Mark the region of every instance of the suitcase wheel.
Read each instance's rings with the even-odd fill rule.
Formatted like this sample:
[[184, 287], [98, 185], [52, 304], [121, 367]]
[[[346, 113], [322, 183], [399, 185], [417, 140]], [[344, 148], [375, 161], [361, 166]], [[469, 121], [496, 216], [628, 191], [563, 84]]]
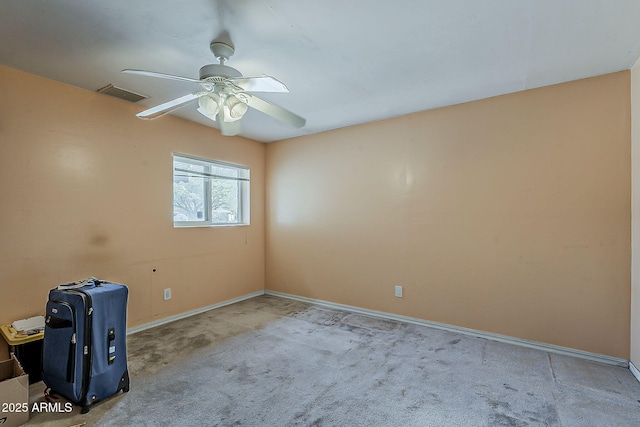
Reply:
[[130, 382], [128, 372], [128, 370], [126, 370], [121, 378], [120, 382], [120, 386], [119, 389], [123, 391], [125, 393], [129, 391]]

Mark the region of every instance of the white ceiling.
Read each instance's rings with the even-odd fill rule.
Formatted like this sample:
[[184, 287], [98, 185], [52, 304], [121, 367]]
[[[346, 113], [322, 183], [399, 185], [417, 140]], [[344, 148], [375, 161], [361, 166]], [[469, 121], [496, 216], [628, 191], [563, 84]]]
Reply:
[[[306, 127], [295, 130], [253, 109], [242, 119], [243, 136], [263, 142], [278, 140], [503, 94], [628, 69], [640, 55], [640, 0], [333, 0], [317, 1], [265, 0], [33, 0], [0, 0], [0, 63], [58, 81], [94, 91], [109, 84], [150, 96], [139, 105], [142, 110], [194, 91], [194, 84], [120, 73], [122, 69], [131, 68], [197, 78], [200, 66], [217, 62], [209, 49], [209, 43], [227, 31], [237, 51], [227, 63], [247, 76], [268, 74], [286, 83], [291, 93], [259, 95], [308, 119]], [[195, 102], [171, 113], [210, 126], [218, 126], [197, 113]]]

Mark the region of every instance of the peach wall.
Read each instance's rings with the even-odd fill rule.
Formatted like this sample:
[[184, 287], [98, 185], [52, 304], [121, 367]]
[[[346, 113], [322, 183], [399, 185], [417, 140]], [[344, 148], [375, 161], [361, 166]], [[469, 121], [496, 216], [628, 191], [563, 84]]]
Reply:
[[[129, 325], [133, 326], [264, 289], [265, 245], [268, 289], [483, 330], [620, 357], [629, 358], [631, 242], [630, 96], [639, 97], [629, 83], [637, 78], [637, 70], [528, 91], [271, 144], [266, 146], [240, 138], [223, 138], [214, 130], [172, 117], [147, 122], [134, 118], [139, 106], [0, 66], [0, 179], [4, 186], [0, 207], [0, 322], [42, 313], [48, 290], [57, 284], [94, 275], [130, 286]], [[174, 229], [171, 223], [171, 155], [173, 151], [248, 165], [252, 171], [252, 223], [250, 227]], [[267, 241], [264, 237], [265, 169], [268, 183]], [[404, 285], [405, 298], [393, 298], [393, 285]], [[173, 300], [162, 301], [162, 288], [173, 287]], [[633, 337], [632, 360], [640, 353]]]
[[[127, 284], [130, 290], [129, 327], [264, 289], [264, 144], [240, 138], [223, 138], [216, 130], [169, 116], [153, 121], [143, 121], [134, 116], [142, 107], [118, 99], [69, 86], [0, 66], [0, 147], [0, 181], [3, 187], [0, 208], [0, 323], [43, 313], [49, 289], [61, 283], [93, 276]], [[251, 168], [251, 225], [242, 227], [174, 229], [172, 223], [172, 151], [246, 165]], [[162, 301], [162, 289], [172, 287], [173, 299]]]
[[[629, 357], [630, 225], [630, 72], [623, 72], [537, 89], [279, 142], [267, 145], [267, 289], [548, 343], [623, 358]], [[404, 285], [404, 298], [394, 298], [394, 285]]]
[[630, 359], [636, 368], [640, 368], [640, 60], [631, 68], [631, 90], [632, 156], [632, 257], [631, 307], [631, 344]]

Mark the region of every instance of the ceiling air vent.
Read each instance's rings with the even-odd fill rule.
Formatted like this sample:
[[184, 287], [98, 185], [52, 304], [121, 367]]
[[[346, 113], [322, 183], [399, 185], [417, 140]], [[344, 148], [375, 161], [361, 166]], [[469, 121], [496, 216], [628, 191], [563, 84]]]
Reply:
[[128, 101], [134, 102], [134, 103], [147, 98], [147, 96], [141, 95], [109, 84], [104, 87], [97, 90], [97, 92], [108, 95]]

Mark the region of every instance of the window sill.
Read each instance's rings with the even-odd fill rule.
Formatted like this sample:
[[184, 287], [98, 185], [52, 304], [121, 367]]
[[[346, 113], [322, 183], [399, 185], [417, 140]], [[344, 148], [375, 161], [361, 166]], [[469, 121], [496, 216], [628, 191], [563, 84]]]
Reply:
[[173, 228], [179, 229], [180, 228], [210, 228], [233, 227], [241, 227], [250, 226], [250, 224], [243, 223], [237, 224], [177, 224], [173, 223]]

